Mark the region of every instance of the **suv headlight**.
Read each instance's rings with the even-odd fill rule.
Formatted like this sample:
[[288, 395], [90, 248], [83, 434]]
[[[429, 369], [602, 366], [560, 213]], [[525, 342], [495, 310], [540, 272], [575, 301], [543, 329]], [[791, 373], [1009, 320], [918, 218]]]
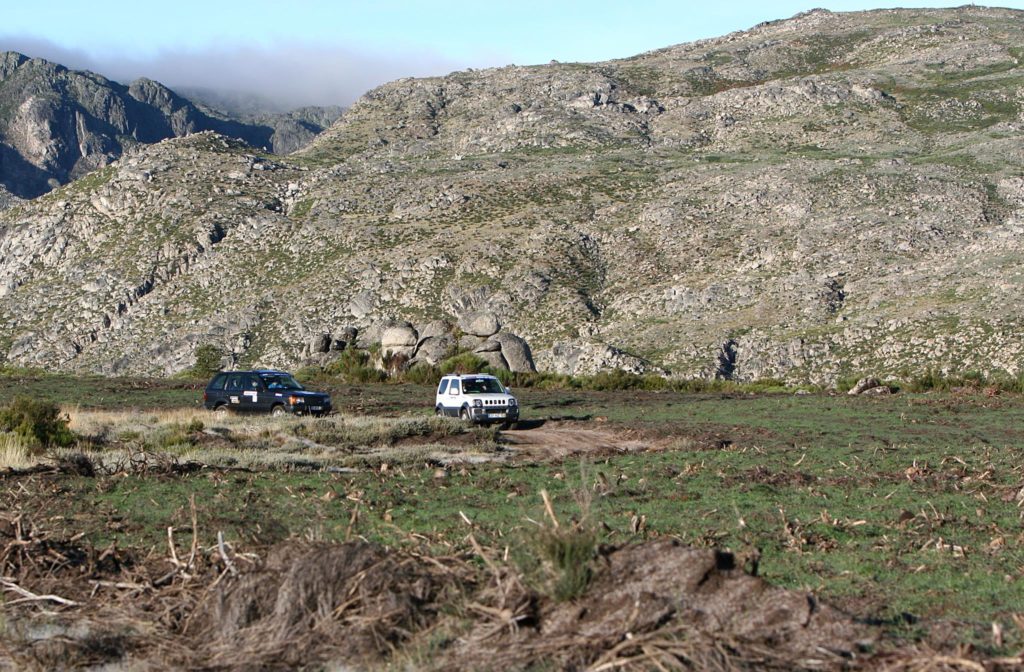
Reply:
[[288, 400], [291, 405], [301, 404], [304, 403], [304, 399], [302, 397], [294, 396], [289, 396]]
[[482, 407], [483, 403], [481, 399], [474, 399], [473, 402], [473, 406], [476, 407]]
[[511, 406], [516, 406], [517, 404], [517, 399], [514, 397], [510, 397], [508, 400], [508, 405]]

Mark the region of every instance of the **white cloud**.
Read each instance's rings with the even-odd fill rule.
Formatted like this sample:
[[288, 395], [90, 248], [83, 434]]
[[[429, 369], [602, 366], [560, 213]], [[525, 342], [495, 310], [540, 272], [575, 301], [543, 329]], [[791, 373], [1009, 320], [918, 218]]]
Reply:
[[362, 53], [341, 47], [298, 45], [208, 47], [202, 50], [165, 50], [152, 57], [138, 58], [110, 55], [94, 55], [78, 50], [64, 48], [49, 41], [35, 37], [0, 36], [0, 50], [18, 51], [32, 57], [40, 57], [76, 69], [87, 69], [124, 84], [142, 76], [158, 81], [172, 88], [204, 88], [222, 91], [255, 94], [273, 101], [285, 109], [308, 105], [348, 105], [365, 92], [385, 82], [402, 77], [440, 75], [468, 66], [430, 53], [410, 53], [399, 50], [386, 54]]

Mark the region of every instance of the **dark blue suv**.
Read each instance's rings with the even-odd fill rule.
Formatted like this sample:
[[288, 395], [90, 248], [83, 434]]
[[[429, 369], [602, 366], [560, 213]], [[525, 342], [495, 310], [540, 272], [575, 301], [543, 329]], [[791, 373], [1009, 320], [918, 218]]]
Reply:
[[333, 410], [329, 394], [305, 390], [290, 373], [273, 370], [255, 370], [251, 371], [229, 371], [216, 374], [204, 391], [204, 407], [219, 412], [261, 412], [273, 415], [293, 414], [322, 416]]

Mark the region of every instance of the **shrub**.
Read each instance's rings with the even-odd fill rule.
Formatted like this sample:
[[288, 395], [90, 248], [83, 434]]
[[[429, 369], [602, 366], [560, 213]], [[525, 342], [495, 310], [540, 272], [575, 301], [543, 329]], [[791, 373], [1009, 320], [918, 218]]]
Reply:
[[862, 375], [845, 375], [837, 378], [835, 382], [835, 390], [842, 392], [846, 392], [852, 389], [864, 376]]
[[990, 381], [990, 385], [995, 389], [1001, 391], [1015, 393], [1024, 393], [1024, 372], [1015, 377], [1004, 374], [995, 377]]
[[535, 387], [539, 389], [549, 390], [562, 389], [570, 389], [578, 386], [572, 378], [565, 374], [556, 374], [540, 373], [523, 380], [520, 387]]
[[59, 406], [54, 403], [35, 399], [25, 396], [18, 396], [7, 406], [0, 410], [0, 430], [14, 433], [22, 438], [36, 451], [51, 446], [69, 446], [76, 440], [69, 427], [69, 418], [61, 413]]
[[453, 373], [460, 374], [473, 374], [483, 372], [487, 367], [487, 362], [471, 352], [464, 352], [447, 359], [440, 363], [439, 368], [443, 374]]
[[661, 376], [651, 375], [640, 375], [615, 369], [610, 371], [603, 371], [593, 375], [580, 378], [581, 386], [585, 389], [602, 391], [619, 390], [661, 390], [669, 387], [669, 381]]
[[216, 346], [211, 344], [199, 345], [195, 350], [195, 362], [190, 371], [193, 376], [200, 378], [208, 378], [220, 371], [223, 354], [222, 350]]
[[492, 375], [498, 379], [505, 386], [511, 386], [514, 380], [514, 374], [510, 371], [506, 369], [492, 368], [494, 367], [487, 366], [480, 372]]
[[905, 386], [906, 390], [912, 392], [949, 391], [958, 388], [979, 391], [985, 389], [992, 393], [1004, 392], [1019, 393], [1024, 392], [1024, 373], [1015, 377], [998, 373], [989, 375], [976, 371], [969, 371], [957, 374], [946, 374], [931, 369], [917, 375], [904, 375], [908, 380]]
[[959, 387], [966, 387], [979, 388], [985, 383], [986, 379], [984, 375], [977, 372], [970, 372], [960, 375], [946, 374], [931, 369], [910, 378], [905, 389], [912, 392], [947, 391]]
[[743, 385], [744, 391], [756, 393], [786, 392], [791, 389], [786, 383], [780, 380], [771, 378], [762, 378]]
[[304, 383], [311, 382], [322, 381], [325, 377], [327, 375], [323, 368], [316, 366], [302, 366], [293, 372], [294, 377], [299, 381]]
[[513, 557], [527, 581], [559, 601], [571, 600], [582, 595], [590, 584], [599, 543], [598, 532], [591, 522], [592, 493], [586, 485], [589, 479], [585, 463], [581, 465], [581, 484], [571, 492], [578, 512], [569, 525], [561, 524], [557, 519], [551, 500], [545, 490], [540, 493], [545, 505], [545, 515], [551, 523], [524, 530], [522, 542]]
[[338, 358], [326, 367], [325, 372], [331, 375], [339, 376], [345, 383], [361, 383], [380, 382], [386, 379], [387, 375], [370, 364], [371, 352], [354, 348], [346, 348]]
[[422, 362], [416, 364], [404, 372], [401, 377], [402, 381], [409, 383], [436, 387], [440, 380], [442, 374], [439, 368]]
[[409, 361], [409, 357], [404, 353], [398, 352], [396, 353], [388, 351], [381, 356], [381, 362], [386, 373], [392, 377], [405, 371]]
[[596, 533], [590, 527], [573, 525], [569, 527], [554, 528], [546, 527], [538, 530], [534, 543], [540, 555], [548, 564], [552, 573], [550, 588], [551, 595], [558, 601], [571, 600], [583, 594], [590, 582], [592, 575], [592, 565], [598, 544]]

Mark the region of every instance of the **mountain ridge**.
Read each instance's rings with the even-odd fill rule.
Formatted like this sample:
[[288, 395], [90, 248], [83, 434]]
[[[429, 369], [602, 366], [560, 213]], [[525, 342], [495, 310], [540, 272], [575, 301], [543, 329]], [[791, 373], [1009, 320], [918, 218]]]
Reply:
[[530, 342], [538, 369], [582, 374], [613, 367], [683, 376], [827, 382], [865, 372], [898, 377], [942, 370], [1021, 374], [1021, 261], [1024, 209], [1022, 117], [1024, 13], [967, 6], [951, 10], [814, 11], [735, 33], [604, 63], [513, 66], [392, 82], [370, 91], [305, 148], [287, 157], [272, 157], [215, 135], [199, 134], [142, 148], [101, 171], [0, 215], [0, 347], [10, 364], [111, 373], [174, 373], [190, 366], [197, 346], [212, 343], [243, 363], [291, 366], [308, 360], [310, 338], [356, 326], [367, 343], [395, 320], [424, 324], [486, 310]]
[[[142, 77], [125, 85], [88, 71], [71, 70], [59, 64], [15, 52], [1, 52], [0, 57], [0, 180], [7, 191], [22, 198], [33, 198], [107, 164], [131, 147], [204, 130], [213, 130], [276, 153], [288, 153], [304, 145], [324, 127], [314, 122], [316, 115], [310, 111], [292, 114], [267, 114], [241, 119], [198, 105], [156, 81]], [[334, 121], [336, 111], [325, 110], [324, 123]]]

